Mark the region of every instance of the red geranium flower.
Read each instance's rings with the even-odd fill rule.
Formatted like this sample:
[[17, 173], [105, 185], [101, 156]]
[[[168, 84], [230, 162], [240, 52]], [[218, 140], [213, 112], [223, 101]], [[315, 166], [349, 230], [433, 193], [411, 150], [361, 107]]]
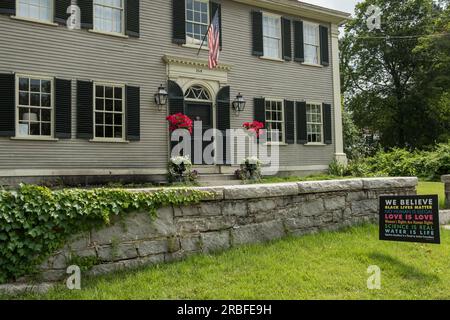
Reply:
[[247, 131], [251, 133], [255, 133], [257, 137], [259, 137], [261, 133], [260, 130], [264, 129], [264, 124], [256, 120], [252, 122], [245, 122], [243, 125], [243, 126]]
[[169, 123], [169, 128], [170, 132], [172, 132], [178, 129], [185, 129], [192, 133], [192, 129], [193, 123], [191, 119], [187, 116], [181, 113], [176, 113], [178, 114], [169, 115], [166, 119]]

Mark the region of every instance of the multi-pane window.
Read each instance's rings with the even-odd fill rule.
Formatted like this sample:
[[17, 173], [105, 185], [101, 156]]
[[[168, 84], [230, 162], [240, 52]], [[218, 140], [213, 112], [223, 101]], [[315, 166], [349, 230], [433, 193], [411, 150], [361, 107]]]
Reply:
[[264, 56], [274, 58], [281, 58], [281, 17], [268, 14], [263, 14], [263, 34], [264, 52]]
[[124, 86], [120, 85], [109, 85], [95, 84], [95, 106], [94, 110], [95, 114], [94, 118], [95, 120], [95, 138], [100, 139], [104, 138], [109, 139], [124, 139]]
[[[201, 44], [202, 41], [208, 29], [209, 23], [209, 0], [186, 0], [186, 42], [189, 44]], [[204, 45], [208, 46], [207, 45], [207, 39], [206, 37]]]
[[50, 78], [44, 78], [21, 76], [17, 76], [17, 108], [18, 120], [17, 135], [21, 137], [37, 136], [50, 137], [52, 136], [53, 103], [52, 94], [53, 80]]
[[53, 0], [17, 0], [17, 5], [18, 7], [17, 14], [19, 17], [32, 19], [46, 21], [51, 21], [52, 17], [53, 9]]
[[304, 23], [304, 40], [305, 62], [308, 63], [315, 64], [319, 64], [319, 52], [320, 44], [319, 46], [320, 41], [319, 34], [319, 25], [315, 24], [308, 23]]
[[123, 29], [124, 9], [123, 0], [94, 0], [94, 30], [105, 32], [119, 33], [123, 33]]
[[306, 104], [307, 118], [307, 135], [308, 143], [323, 143], [323, 125], [322, 108], [322, 104]]
[[283, 104], [283, 100], [267, 100], [266, 98], [265, 105], [265, 115], [267, 135], [267, 142], [284, 142], [284, 121]]

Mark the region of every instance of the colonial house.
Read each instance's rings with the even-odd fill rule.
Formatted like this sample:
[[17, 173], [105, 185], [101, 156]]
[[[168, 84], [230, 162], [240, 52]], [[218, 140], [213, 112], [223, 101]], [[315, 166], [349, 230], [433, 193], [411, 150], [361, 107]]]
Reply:
[[[20, 182], [57, 182], [61, 180], [70, 184], [111, 180], [159, 180], [165, 177], [170, 148], [167, 115], [181, 112], [194, 119], [203, 120], [203, 128], [241, 128], [244, 122], [256, 120], [263, 122], [267, 131], [279, 131], [280, 174], [300, 174], [325, 170], [333, 159], [344, 161], [340, 99], [338, 28], [350, 15], [345, 13], [293, 0], [63, 0], [0, 0], [0, 184], [16, 184]], [[216, 11], [219, 17], [220, 33], [220, 50], [219, 65], [213, 69], [208, 69], [208, 45], [199, 46]], [[69, 28], [69, 6], [76, 3], [79, 9], [81, 28]], [[197, 166], [205, 172], [225, 172], [224, 165]], [[155, 95], [159, 90], [168, 92], [168, 103], [156, 103]], [[233, 102], [239, 94], [246, 101], [245, 108], [238, 113]]]

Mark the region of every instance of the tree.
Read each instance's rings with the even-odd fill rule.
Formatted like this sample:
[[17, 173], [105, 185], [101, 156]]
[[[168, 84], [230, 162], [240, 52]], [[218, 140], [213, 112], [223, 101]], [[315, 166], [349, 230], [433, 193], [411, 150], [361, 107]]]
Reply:
[[[439, 77], [446, 78], [441, 62], [448, 59], [448, 33], [444, 36], [445, 14], [449, 10], [433, 4], [432, 0], [367, 0], [357, 5], [355, 17], [345, 27], [345, 34], [341, 41], [341, 74], [345, 100], [345, 107], [351, 114], [354, 121], [357, 126], [380, 134], [383, 147], [421, 147], [446, 138], [449, 134], [448, 119], [450, 108], [448, 101], [449, 83]], [[382, 9], [382, 19], [381, 30], [369, 30], [367, 23], [369, 17], [366, 13], [372, 4]], [[432, 94], [428, 86], [433, 86], [435, 94]], [[438, 19], [444, 20], [438, 24], [442, 29], [437, 28]], [[435, 40], [426, 40], [431, 37]], [[437, 109], [440, 114], [436, 116]]]

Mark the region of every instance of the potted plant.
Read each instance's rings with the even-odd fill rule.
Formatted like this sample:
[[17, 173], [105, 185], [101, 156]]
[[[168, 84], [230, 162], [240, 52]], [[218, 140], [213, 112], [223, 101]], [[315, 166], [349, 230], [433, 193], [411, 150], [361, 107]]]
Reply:
[[237, 177], [238, 178], [244, 181], [259, 181], [261, 178], [261, 161], [255, 156], [251, 156], [253, 157], [248, 157], [242, 160], [240, 167], [235, 173]]
[[198, 172], [195, 170], [191, 170], [192, 164], [191, 160], [190, 160], [189, 156], [178, 156], [170, 159], [168, 165], [168, 179], [170, 183], [177, 182], [195, 182], [198, 177]]

